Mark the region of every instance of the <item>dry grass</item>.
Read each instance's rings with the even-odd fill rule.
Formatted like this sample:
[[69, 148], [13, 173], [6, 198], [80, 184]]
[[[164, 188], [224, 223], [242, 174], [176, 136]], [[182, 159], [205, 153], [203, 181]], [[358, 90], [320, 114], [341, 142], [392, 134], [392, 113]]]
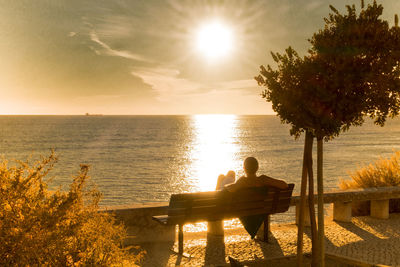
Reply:
[[376, 187], [400, 186], [400, 151], [397, 151], [392, 155], [390, 159], [381, 158], [374, 163], [360, 169], [354, 172], [349, 173], [351, 180], [341, 180], [339, 185], [341, 189], [369, 188]]
[[[347, 189], [370, 188], [377, 187], [400, 186], [400, 151], [396, 151], [390, 158], [381, 158], [374, 163], [349, 173], [351, 180], [347, 180], [341, 179], [339, 185], [340, 188], [345, 190]], [[369, 215], [369, 201], [364, 201], [362, 202], [353, 203], [353, 215]], [[390, 200], [390, 212], [400, 212], [400, 200], [396, 199], [394, 200]]]

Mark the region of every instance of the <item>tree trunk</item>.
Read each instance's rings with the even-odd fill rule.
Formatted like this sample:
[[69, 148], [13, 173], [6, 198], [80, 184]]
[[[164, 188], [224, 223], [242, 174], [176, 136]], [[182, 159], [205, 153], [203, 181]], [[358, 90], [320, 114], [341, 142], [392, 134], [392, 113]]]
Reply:
[[305, 140], [303, 158], [302, 176], [301, 183], [301, 194], [300, 192], [301, 197], [299, 213], [298, 227], [297, 246], [297, 266], [303, 266], [303, 244], [304, 222], [304, 213], [306, 204], [306, 200], [307, 178], [307, 154], [310, 146], [308, 137], [307, 139], [306, 137]]
[[323, 185], [323, 137], [317, 137], [317, 180], [318, 202], [318, 233], [319, 253], [319, 257], [320, 266], [323, 267], [325, 266], [325, 256], [324, 233], [324, 203], [323, 196], [324, 198]]
[[319, 248], [318, 243], [317, 226], [315, 213], [314, 190], [313, 164], [312, 153], [312, 149], [314, 137], [311, 133], [307, 132], [305, 137], [308, 138], [310, 144], [307, 153], [307, 166], [309, 181], [308, 203], [310, 219], [311, 229], [312, 251], [312, 259], [311, 266], [318, 266]]

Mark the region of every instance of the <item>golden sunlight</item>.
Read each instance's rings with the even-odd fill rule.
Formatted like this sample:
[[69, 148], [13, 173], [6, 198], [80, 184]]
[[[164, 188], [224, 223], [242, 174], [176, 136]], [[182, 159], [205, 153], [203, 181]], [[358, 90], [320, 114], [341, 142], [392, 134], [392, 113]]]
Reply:
[[205, 24], [200, 27], [197, 32], [196, 37], [196, 46], [198, 51], [208, 60], [214, 60], [225, 56], [229, 54], [233, 49], [233, 30], [226, 25], [216, 20]]
[[237, 169], [241, 164], [238, 153], [239, 151], [239, 146], [236, 141], [237, 131], [237, 119], [236, 115], [196, 115], [194, 118], [195, 137], [193, 149], [191, 157], [193, 161], [192, 165], [194, 177], [198, 179], [198, 186], [200, 191], [210, 191], [215, 190], [218, 174], [225, 174], [230, 170], [237, 172]]

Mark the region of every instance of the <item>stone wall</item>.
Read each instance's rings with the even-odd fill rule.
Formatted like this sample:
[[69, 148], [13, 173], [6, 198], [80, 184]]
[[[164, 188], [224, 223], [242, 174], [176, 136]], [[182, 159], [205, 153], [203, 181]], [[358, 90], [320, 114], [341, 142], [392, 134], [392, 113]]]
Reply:
[[[370, 188], [362, 189], [340, 190], [332, 191], [324, 193], [324, 203], [347, 202], [356, 201], [377, 200], [396, 199], [400, 198], [400, 186], [394, 186], [392, 187], [386, 187]], [[291, 205], [294, 206], [300, 203], [300, 195], [293, 195], [291, 199]], [[315, 203], [317, 203], [317, 196], [315, 193], [314, 198]]]
[[[351, 222], [352, 214], [352, 208], [353, 202], [362, 201], [370, 201], [370, 216], [380, 219], [389, 219], [389, 199], [400, 199], [400, 186], [395, 186], [393, 187], [384, 187], [360, 189], [342, 190], [333, 191], [324, 193], [324, 203], [333, 203], [333, 218], [335, 221], [346, 222]], [[296, 223], [298, 223], [300, 207], [300, 195], [294, 195], [291, 199], [291, 205], [296, 207]], [[305, 208], [305, 225], [309, 227], [310, 223], [309, 217], [308, 207]], [[314, 202], [317, 203], [317, 195], [314, 195]]]
[[167, 214], [168, 203], [149, 203], [145, 205], [112, 206], [104, 208], [104, 211], [115, 214], [117, 219], [123, 222], [127, 228], [128, 236], [126, 241], [126, 245], [136, 244], [146, 242], [173, 242], [175, 237], [175, 226], [163, 226], [152, 219], [152, 216], [159, 215], [163, 215]]

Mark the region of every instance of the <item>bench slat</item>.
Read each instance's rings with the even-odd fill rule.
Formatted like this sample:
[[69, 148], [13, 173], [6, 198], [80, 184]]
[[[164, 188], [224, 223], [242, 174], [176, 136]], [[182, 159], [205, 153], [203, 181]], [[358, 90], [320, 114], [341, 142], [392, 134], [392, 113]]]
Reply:
[[169, 209], [168, 212], [168, 216], [175, 216], [184, 215], [186, 214], [186, 210], [188, 209], [185, 208], [176, 208], [172, 209]]
[[[187, 206], [187, 202], [193, 202], [195, 206], [197, 203], [212, 203], [217, 200], [221, 198], [224, 194], [226, 195], [231, 193], [224, 192], [218, 191], [213, 191], [209, 192], [188, 193], [180, 194], [175, 194], [171, 196], [170, 207], [181, 206]], [[256, 200], [265, 198], [266, 197], [271, 197], [275, 194], [275, 190], [271, 190], [266, 194], [256, 192], [249, 190], [244, 191], [246, 192], [234, 193], [236, 197], [231, 199], [234, 201], [247, 201], [247, 199], [252, 199]], [[292, 192], [291, 190], [284, 190], [280, 191], [278, 190], [281, 196], [290, 196]]]
[[[218, 214], [199, 214], [196, 216], [187, 217], [183, 215], [179, 216], [177, 216], [169, 217], [168, 220], [167, 224], [193, 223], [200, 222], [208, 221], [221, 220], [227, 220], [240, 217], [253, 215], [264, 214], [271, 214], [270, 209], [266, 209], [262, 212], [261, 213], [259, 208], [255, 210], [244, 210], [238, 213], [239, 212], [230, 212], [226, 213], [222, 216]], [[287, 211], [286, 207], [281, 209], [276, 211], [275, 213], [279, 213]]]
[[271, 198], [274, 196], [274, 192], [272, 191], [270, 191], [270, 192], [262, 194], [263, 193], [253, 192], [235, 193], [233, 193], [231, 202], [245, 202], [250, 200], [253, 201], [261, 200], [267, 198]]
[[[190, 206], [194, 207], [195, 206], [201, 206], [214, 205], [220, 201], [223, 205], [228, 204], [221, 201], [225, 198], [211, 198], [207, 197], [207, 198], [198, 199], [192, 198], [187, 198], [183, 200], [177, 200], [171, 201], [169, 208], [181, 208]], [[259, 194], [245, 195], [240, 195], [227, 199], [231, 203], [243, 202], [254, 201], [263, 201], [268, 198], [273, 199], [276, 192], [270, 192], [264, 195]], [[282, 198], [291, 196], [291, 191], [284, 191], [279, 193], [279, 197]]]
[[192, 216], [187, 216], [184, 214], [178, 214], [175, 216], [168, 216], [169, 223], [175, 224], [184, 222], [186, 223], [190, 223], [202, 221], [229, 219], [245, 216], [260, 214], [269, 214], [285, 212], [288, 210], [289, 206], [287, 203], [278, 203], [278, 204], [274, 212], [271, 207], [251, 208], [245, 208], [241, 210], [237, 210], [221, 212], [213, 212], [212, 207], [201, 209], [197, 209], [192, 211]]
[[[219, 205], [214, 201], [204, 202], [200, 204], [202, 205], [197, 205], [193, 204], [191, 208], [191, 214], [196, 213], [194, 214], [210, 213], [214, 212], [223, 213], [230, 210], [235, 210], [240, 211], [244, 209], [252, 209], [259, 208], [261, 209], [265, 207], [272, 206], [274, 199], [269, 198], [263, 199], [255, 201], [251, 199], [245, 202], [237, 202], [226, 206], [224, 205]], [[169, 209], [168, 214], [170, 216], [184, 215], [184, 214], [188, 215], [187, 208], [175, 208], [177, 207]], [[286, 197], [282, 198], [278, 198], [279, 204], [281, 206], [289, 205], [290, 201], [290, 197]], [[195, 203], [198, 204], [200, 203]]]
[[193, 199], [212, 198], [216, 198], [222, 192], [220, 191], [210, 191], [206, 192], [197, 192], [191, 193], [173, 194], [171, 196], [171, 200], [176, 201]]
[[[274, 202], [274, 199], [266, 199], [262, 201], [257, 201], [245, 202], [235, 203], [230, 205], [230, 209], [235, 210], [240, 210], [250, 208], [255, 208], [272, 207]], [[279, 198], [279, 200], [276, 205], [286, 205], [288, 206], [290, 202], [290, 198], [288, 197], [284, 198]]]
[[[266, 194], [262, 194], [254, 193], [253, 191], [252, 195], [250, 192], [245, 194], [238, 194], [233, 197], [232, 198], [232, 202], [245, 202], [250, 200], [253, 201], [261, 200], [266, 198], [270, 198], [273, 199], [275, 195], [275, 191], [271, 191]], [[278, 191], [279, 196], [282, 197], [286, 197], [291, 196], [292, 192], [293, 191], [282, 191], [280, 192]]]

